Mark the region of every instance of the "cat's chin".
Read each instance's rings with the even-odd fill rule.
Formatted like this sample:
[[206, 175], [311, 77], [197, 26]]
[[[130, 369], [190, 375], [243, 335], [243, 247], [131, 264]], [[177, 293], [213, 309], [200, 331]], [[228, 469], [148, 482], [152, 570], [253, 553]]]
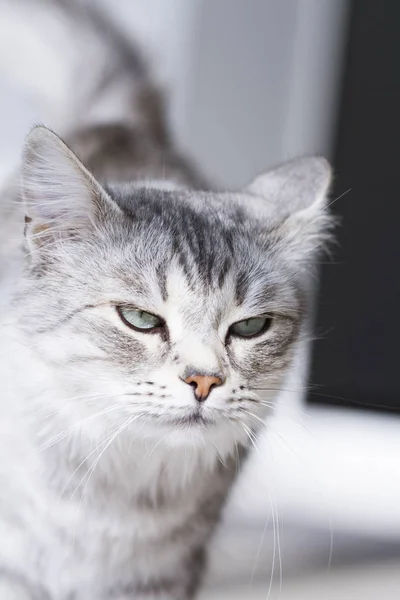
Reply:
[[218, 450], [223, 455], [231, 454], [237, 444], [247, 445], [246, 432], [227, 419], [221, 420], [216, 420], [194, 413], [189, 413], [179, 418], [171, 418], [167, 417], [154, 422], [149, 421], [143, 426], [138, 426], [137, 437], [159, 448], [182, 448], [195, 450], [199, 449], [203, 452], [206, 447], [213, 455]]
[[165, 436], [169, 440], [174, 437], [184, 440], [188, 443], [193, 439], [193, 434], [203, 438], [208, 433], [218, 428], [218, 424], [199, 415], [187, 414], [189, 415], [177, 418], [167, 418], [158, 420], [153, 423], [148, 421], [138, 432], [139, 436], [144, 438], [159, 439]]
[[203, 414], [200, 410], [195, 410], [181, 417], [171, 419], [170, 424], [173, 426], [181, 427], [185, 427], [204, 428], [213, 426], [216, 423], [214, 419], [211, 419]]

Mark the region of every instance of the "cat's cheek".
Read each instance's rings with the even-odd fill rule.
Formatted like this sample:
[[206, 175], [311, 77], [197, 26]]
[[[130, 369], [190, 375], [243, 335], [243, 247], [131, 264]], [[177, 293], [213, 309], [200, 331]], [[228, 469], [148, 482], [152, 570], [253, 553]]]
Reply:
[[268, 343], [265, 342], [257, 344], [247, 341], [241, 341], [236, 344], [231, 344], [228, 353], [231, 366], [233, 370], [242, 380], [247, 382], [251, 386], [254, 380], [260, 377], [274, 372], [276, 368], [284, 368], [287, 364], [284, 354], [277, 357], [272, 355]]
[[127, 330], [108, 324], [106, 326], [102, 323], [97, 327], [92, 330], [92, 340], [105, 354], [108, 358], [109, 362], [115, 365], [118, 370], [122, 369], [129, 373], [134, 372], [143, 373], [145, 370], [154, 369], [164, 364], [168, 354], [168, 345], [159, 334], [148, 334]]
[[232, 339], [227, 346], [227, 352], [232, 369], [252, 386], [252, 380], [259, 377], [273, 375], [287, 369], [290, 365], [293, 355], [294, 346], [299, 336], [300, 330], [300, 322], [291, 319], [281, 318], [273, 324], [271, 331], [268, 331], [267, 335], [251, 339]]
[[248, 341], [237, 340], [232, 340], [227, 347], [227, 352], [230, 365], [232, 370], [240, 380], [247, 380], [256, 374], [254, 371], [254, 358], [255, 356], [253, 343]]

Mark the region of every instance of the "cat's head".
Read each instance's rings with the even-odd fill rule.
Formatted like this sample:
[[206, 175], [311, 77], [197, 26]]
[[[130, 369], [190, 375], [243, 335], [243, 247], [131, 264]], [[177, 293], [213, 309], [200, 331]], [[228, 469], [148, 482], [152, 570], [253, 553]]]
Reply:
[[54, 376], [60, 408], [100, 436], [125, 427], [133, 436], [163, 440], [170, 444], [211, 443], [225, 453], [246, 440], [251, 431], [258, 428], [288, 369], [306, 320], [310, 275], [316, 254], [326, 239], [330, 223], [325, 200], [331, 172], [323, 158], [299, 159], [257, 178], [248, 188], [239, 193], [218, 193], [162, 189], [158, 186], [110, 183], [102, 187], [57, 136], [41, 126], [30, 133], [25, 150], [22, 170], [23, 192], [26, 205], [26, 238], [28, 253], [24, 289], [19, 301], [20, 324], [36, 353]]

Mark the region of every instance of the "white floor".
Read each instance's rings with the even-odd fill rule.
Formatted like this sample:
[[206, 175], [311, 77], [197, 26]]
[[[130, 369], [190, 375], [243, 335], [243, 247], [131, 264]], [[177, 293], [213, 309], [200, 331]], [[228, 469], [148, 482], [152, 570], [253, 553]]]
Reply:
[[217, 590], [205, 590], [199, 600], [268, 600], [320, 600], [398, 600], [400, 596], [400, 562], [370, 565], [351, 570], [341, 569], [323, 573], [313, 574], [307, 577], [283, 580], [282, 589], [274, 585], [269, 595], [269, 582], [250, 587], [248, 586], [231, 588], [227, 587]]
[[[335, 409], [297, 408], [284, 405], [283, 410], [271, 424], [238, 485], [226, 512], [224, 523], [214, 543], [210, 564], [209, 586], [203, 593], [202, 600], [231, 598], [268, 599], [272, 564], [276, 565], [269, 598], [284, 600], [364, 600], [373, 599], [398, 600], [400, 596], [400, 484], [398, 461], [400, 454], [400, 419], [394, 415]], [[280, 573], [282, 569], [282, 590], [280, 590]]]

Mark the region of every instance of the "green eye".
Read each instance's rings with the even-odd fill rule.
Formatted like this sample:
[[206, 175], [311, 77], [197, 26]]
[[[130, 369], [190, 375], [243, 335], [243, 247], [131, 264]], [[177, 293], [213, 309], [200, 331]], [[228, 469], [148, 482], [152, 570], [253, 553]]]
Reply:
[[164, 321], [159, 317], [151, 313], [139, 309], [122, 307], [117, 307], [117, 312], [124, 323], [134, 329], [145, 332], [151, 332], [164, 326]]
[[266, 331], [269, 327], [272, 321], [271, 317], [255, 317], [234, 323], [230, 328], [228, 332], [232, 335], [240, 337], [248, 337], [248, 338], [256, 336]]

